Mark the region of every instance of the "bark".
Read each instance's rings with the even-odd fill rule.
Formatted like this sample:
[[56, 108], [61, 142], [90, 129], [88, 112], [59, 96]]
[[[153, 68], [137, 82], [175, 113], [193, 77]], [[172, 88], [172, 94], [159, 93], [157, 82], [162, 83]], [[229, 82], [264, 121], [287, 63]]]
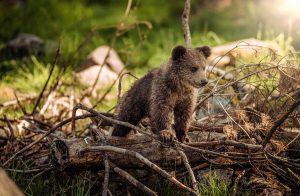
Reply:
[[[96, 146], [113, 146], [137, 152], [146, 157], [152, 162], [160, 166], [172, 166], [176, 165], [178, 166], [182, 164], [181, 156], [180, 155], [175, 148], [173, 149], [163, 145], [158, 141], [149, 137], [149, 136], [142, 135], [131, 138], [124, 138], [114, 137], [108, 138], [103, 142], [92, 142], [92, 138], [78, 138], [63, 140], [55, 140], [52, 146], [52, 159], [55, 164], [62, 169], [69, 166], [80, 167], [95, 167], [99, 166], [101, 167], [104, 160], [104, 151], [84, 152], [85, 153], [79, 152], [86, 148]], [[111, 162], [118, 163], [119, 167], [126, 168], [143, 167], [144, 164], [140, 162], [135, 158], [112, 152], [105, 152]], [[197, 162], [202, 161], [203, 159], [200, 153], [189, 150], [184, 150], [191, 164]], [[202, 139], [195, 134], [191, 133], [189, 135], [192, 139], [194, 141]]]
[[[102, 167], [104, 159], [106, 153], [110, 161], [117, 163], [121, 167], [125, 169], [144, 167], [144, 164], [135, 158], [114, 152], [106, 151], [81, 152], [83, 149], [95, 146], [112, 146], [136, 152], [147, 158], [152, 162], [161, 167], [183, 166], [183, 162], [181, 156], [175, 148], [171, 148], [164, 146], [158, 141], [145, 135], [133, 136], [135, 137], [124, 138], [114, 137], [108, 138], [101, 142], [95, 142], [90, 138], [78, 138], [62, 140], [55, 140], [52, 146], [52, 160], [58, 168], [63, 169], [70, 166], [74, 167], [87, 168]], [[190, 145], [205, 148], [212, 148], [220, 146], [233, 146], [240, 149], [247, 149], [253, 151], [260, 151], [263, 147], [260, 145], [248, 144], [241, 142], [230, 140], [224, 140], [224, 136], [221, 134], [221, 137], [217, 135], [213, 138], [210, 139], [213, 141], [206, 141], [208, 132], [190, 132], [189, 136], [192, 141]], [[300, 148], [300, 137], [295, 137], [300, 133], [296, 132], [276, 132], [275, 138], [284, 142], [285, 145], [294, 139], [294, 141], [288, 146], [291, 148], [296, 149]], [[188, 148], [184, 151], [191, 165], [199, 164], [201, 162], [205, 160], [200, 153]]]

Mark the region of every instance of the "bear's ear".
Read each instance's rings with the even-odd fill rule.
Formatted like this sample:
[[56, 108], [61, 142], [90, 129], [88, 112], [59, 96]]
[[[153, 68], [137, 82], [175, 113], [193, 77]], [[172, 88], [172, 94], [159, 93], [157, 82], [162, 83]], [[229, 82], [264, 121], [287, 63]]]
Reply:
[[197, 50], [202, 53], [203, 53], [203, 55], [207, 58], [211, 55], [211, 51], [210, 47], [206, 46], [202, 46], [204, 47], [197, 47], [196, 50]]
[[176, 46], [172, 51], [172, 58], [173, 60], [177, 60], [183, 56], [186, 52], [186, 48], [180, 45], [178, 46]]

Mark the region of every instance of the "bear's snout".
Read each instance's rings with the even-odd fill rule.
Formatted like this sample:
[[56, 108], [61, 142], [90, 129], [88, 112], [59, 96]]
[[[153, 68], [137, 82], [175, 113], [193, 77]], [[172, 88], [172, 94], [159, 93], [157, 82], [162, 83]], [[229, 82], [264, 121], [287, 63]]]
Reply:
[[201, 86], [204, 86], [208, 84], [208, 80], [206, 79], [202, 79], [200, 82]]
[[196, 88], [200, 88], [208, 84], [208, 80], [206, 79], [202, 79], [199, 81], [195, 81], [191, 82], [192, 86], [194, 86]]

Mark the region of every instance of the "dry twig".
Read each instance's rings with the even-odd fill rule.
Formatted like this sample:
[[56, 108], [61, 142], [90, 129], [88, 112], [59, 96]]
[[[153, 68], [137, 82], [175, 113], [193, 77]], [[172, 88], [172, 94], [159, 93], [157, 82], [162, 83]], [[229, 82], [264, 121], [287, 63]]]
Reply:
[[284, 122], [293, 111], [297, 109], [300, 104], [300, 100], [299, 95], [295, 97], [298, 97], [298, 100], [293, 103], [292, 106], [291, 105], [289, 109], [278, 121], [277, 120], [269, 131], [265, 138], [265, 139], [262, 144], [263, 147], [265, 147], [267, 143], [268, 143], [272, 136], [275, 132], [279, 126], [281, 126], [282, 122], [283, 124]]
[[109, 170], [110, 170], [108, 158], [106, 154], [105, 153], [104, 158], [105, 173], [103, 185], [102, 196], [107, 196], [108, 189], [109, 177]]
[[94, 147], [89, 147], [82, 149], [82, 152], [89, 151], [110, 151], [119, 153], [133, 157], [137, 158], [139, 160], [146, 165], [161, 175], [166, 178], [180, 188], [185, 190], [193, 194], [193, 195], [197, 195], [197, 193], [193, 190], [180, 182], [175, 178], [167, 172], [156, 165], [140, 154], [136, 152], [120, 148], [112, 146], [92, 146]]
[[26, 110], [21, 103], [15, 91], [13, 91], [14, 95], [14, 96], [16, 99], [17, 103], [21, 110], [23, 114], [23, 115], [27, 115], [27, 111]]
[[145, 194], [153, 196], [157, 196], [157, 194], [146, 186], [140, 182], [127, 172], [121, 169], [111, 162], [108, 163], [111, 165], [111, 166], [114, 172], [115, 172], [124, 178], [133, 185], [137, 188], [145, 193]]
[[[3, 167], [4, 167], [11, 161], [20, 154], [31, 148], [33, 146], [38, 143], [46, 137], [55, 131], [59, 128], [66, 124], [71, 122], [73, 119], [74, 118], [70, 118], [60, 122], [53, 127], [44, 134], [39, 138], [34, 141], [22, 149], [17, 152], [13, 155], [6, 161], [4, 162]], [[97, 115], [91, 114], [83, 114], [85, 115], [77, 116], [76, 115], [75, 120], [80, 119], [84, 119], [89, 117], [93, 117]]]
[[217, 141], [201, 142], [194, 142], [188, 143], [188, 145], [196, 147], [202, 147], [215, 146], [222, 145], [233, 146], [239, 148], [251, 150], [258, 151], [263, 149], [262, 146], [262, 145], [249, 144], [241, 142], [239, 142], [232, 140], [221, 140]]
[[56, 51], [56, 53], [53, 63], [51, 64], [50, 71], [50, 72], [46, 81], [41, 92], [40, 93], [38, 98], [35, 104], [31, 113], [31, 115], [35, 114], [36, 110], [39, 105], [44, 93], [44, 92], [46, 89], [52, 75], [56, 64], [60, 53], [60, 47], [59, 45]]
[[192, 184], [193, 188], [198, 195], [199, 195], [198, 183], [197, 182], [193, 171], [189, 163], [188, 159], [186, 155], [182, 150], [178, 149], [177, 150], [177, 151], [180, 155], [187, 170], [189, 174]]

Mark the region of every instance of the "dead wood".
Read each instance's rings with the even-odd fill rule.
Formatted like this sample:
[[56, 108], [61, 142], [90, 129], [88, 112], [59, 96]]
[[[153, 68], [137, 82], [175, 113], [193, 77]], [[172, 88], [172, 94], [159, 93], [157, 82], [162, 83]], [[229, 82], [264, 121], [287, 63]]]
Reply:
[[197, 193], [192, 189], [188, 187], [180, 182], [173, 176], [169, 174], [169, 173], [162, 169], [157, 165], [149, 160], [139, 153], [135, 151], [125, 149], [112, 146], [106, 146], [108, 145], [104, 146], [93, 146], [84, 148], [79, 151], [81, 153], [83, 153], [91, 151], [101, 152], [102, 151], [107, 152], [111, 152], [118, 153], [124, 156], [125, 155], [127, 155], [131, 157], [136, 159], [143, 164], [144, 164], [149, 167], [156, 172], [171, 182], [175, 185], [179, 187], [179, 188], [189, 192], [193, 195], [197, 195]]
[[[275, 65], [277, 66], [268, 67], [261, 70], [252, 72], [240, 78], [233, 81], [227, 83], [227, 84], [219, 86], [211, 91], [211, 92], [199, 101], [196, 105], [194, 111], [195, 111], [199, 110], [202, 105], [207, 99], [211, 97], [215, 94], [231, 86], [233, 86], [246, 79], [252, 76], [257, 74], [262, 73], [265, 71], [273, 70], [274, 69], [278, 69], [279, 65]], [[219, 78], [221, 79], [224, 75]]]
[[261, 145], [249, 144], [241, 142], [239, 142], [232, 140], [219, 140], [221, 141], [217, 141], [199, 142], [191, 142], [189, 145], [196, 147], [218, 146], [224, 145], [237, 147], [238, 148], [252, 150], [254, 151], [261, 150], [263, 149]]
[[[68, 166], [83, 167], [93, 167], [97, 166], [102, 165], [104, 152], [100, 151], [95, 151], [91, 152], [79, 153], [84, 149], [90, 147], [104, 145], [99, 142], [92, 142], [91, 138], [83, 139], [77, 138], [72, 139], [62, 140], [55, 140], [52, 146], [52, 150], [53, 160], [60, 168], [64, 168]], [[163, 146], [160, 141], [157, 140], [144, 135], [136, 136], [137, 137], [127, 139], [116, 137], [107, 138], [105, 141], [105, 145], [112, 146], [129, 150], [134, 151], [149, 159], [152, 162], [160, 166], [182, 165], [182, 161], [180, 155], [175, 148], [170, 148], [167, 146]], [[108, 159], [113, 162], [118, 163], [119, 167], [126, 168], [142, 167], [145, 165], [134, 158], [113, 152], [107, 152]], [[191, 150], [185, 151], [190, 163], [194, 163], [199, 161], [203, 161], [202, 155]], [[190, 135], [191, 137], [194, 135]]]
[[126, 171], [121, 169], [114, 164], [115, 163], [110, 162], [110, 164], [114, 172], [120, 175], [120, 176], [124, 178], [133, 185], [137, 188], [145, 193], [146, 195], [157, 196], [157, 194], [146, 186], [140, 182], [135, 178], [127, 172]]
[[188, 48], [191, 48], [191, 36], [189, 26], [189, 21], [190, 9], [191, 5], [190, 4], [190, 0], [185, 0], [184, 8], [182, 16], [182, 23], [184, 36], [186, 44], [187, 49]]
[[15, 91], [13, 91], [14, 95], [15, 99], [16, 97], [17, 104], [21, 110], [23, 114], [23, 115], [27, 115], [26, 109], [24, 107], [21, 103]]
[[189, 163], [188, 159], [186, 155], [182, 150], [179, 149], [177, 150], [180, 155], [185, 166], [187, 170], [191, 180], [193, 188], [197, 194], [197, 195], [201, 194], [199, 192], [198, 186], [198, 183], [197, 183], [195, 175]]
[[0, 195], [5, 196], [22, 196], [24, 195], [15, 184], [7, 175], [4, 170], [0, 168]]
[[[86, 148], [90, 148], [104, 145], [113, 146], [124, 149], [134, 151], [149, 159], [152, 162], [162, 167], [169, 166], [182, 166], [183, 161], [179, 152], [174, 148], [167, 146], [163, 146], [160, 141], [145, 135], [134, 136], [134, 137], [125, 139], [123, 138], [115, 137], [105, 138], [105, 143], [93, 141], [92, 138], [79, 138], [59, 140], [54, 140], [52, 147], [52, 161], [60, 168], [65, 168], [69, 166], [82, 167], [96, 167], [102, 165], [104, 154], [102, 151], [97, 151], [81, 153], [82, 150]], [[208, 142], [199, 140], [204, 138], [196, 136], [198, 135], [190, 132], [189, 136], [192, 141], [197, 141], [186, 144], [181, 144], [181, 147], [185, 148], [185, 152], [190, 164], [194, 164], [205, 161], [203, 154], [218, 156], [240, 160], [264, 160], [264, 157], [256, 156], [255, 152], [262, 150], [262, 146], [260, 145], [248, 144], [231, 140], [217, 141], [212, 141]], [[142, 167], [145, 165], [130, 156], [125, 156], [112, 152], [107, 152], [110, 160], [117, 163], [123, 168], [131, 168]], [[202, 148], [209, 148], [220, 147], [223, 146], [233, 146], [240, 149], [246, 149], [250, 150], [247, 154], [239, 153], [238, 156], [228, 155], [204, 149]], [[253, 156], [250, 152], [254, 152]]]
[[[268, 143], [272, 136], [279, 126], [281, 126], [281, 125], [288, 117], [293, 111], [297, 109], [300, 104], [300, 98], [298, 98], [298, 100], [293, 103], [290, 107], [288, 111], [277, 121], [275, 122], [273, 126], [270, 130], [266, 136], [264, 141], [263, 141], [262, 145], [265, 147], [267, 143]], [[298, 95], [297, 97], [299, 97]]]
[[[53, 127], [48, 131], [41, 136], [40, 138], [35, 140], [31, 143], [19, 151], [17, 152], [13, 155], [5, 162], [4, 162], [3, 166], [5, 166], [17, 156], [22, 153], [29, 149], [33, 146], [38, 143], [46, 137], [55, 131], [59, 128], [60, 128], [64, 125], [72, 121], [72, 118], [70, 118], [63, 121], [62, 121]], [[96, 115], [90, 114], [84, 114], [86, 115], [76, 116], [75, 119], [83, 119], [88, 117], [92, 117]]]
[[105, 173], [103, 185], [102, 196], [106, 196], [108, 191], [109, 177], [109, 169], [110, 171], [109, 163], [108, 159], [106, 154], [105, 153], [104, 161]]

